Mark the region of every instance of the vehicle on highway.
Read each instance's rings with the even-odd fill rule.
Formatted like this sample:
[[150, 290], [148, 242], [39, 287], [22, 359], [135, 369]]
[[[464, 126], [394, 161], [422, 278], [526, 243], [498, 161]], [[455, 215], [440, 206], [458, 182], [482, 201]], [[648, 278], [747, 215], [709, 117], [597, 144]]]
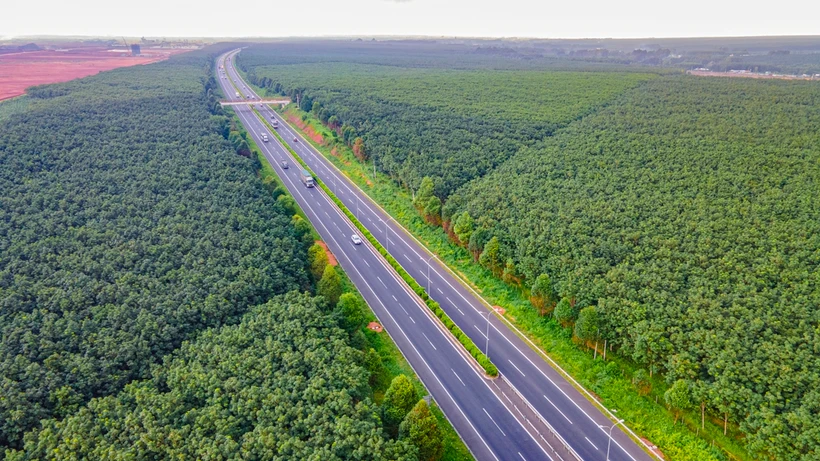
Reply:
[[314, 180], [312, 176], [308, 170], [304, 169], [301, 172], [300, 176], [301, 180], [306, 187], [310, 188], [314, 187]]
[[235, 96], [238, 97], [240, 97], [240, 93], [239, 92], [235, 92]]
[[287, 161], [283, 161], [282, 160], [281, 165], [283, 169], [288, 169], [289, 167], [288, 163]]
[[294, 142], [298, 142], [298, 140], [295, 136], [293, 139]]
[[352, 242], [356, 245], [360, 245], [362, 242], [362, 240], [358, 235], [354, 234], [351, 237]]
[[272, 115], [272, 126], [274, 129], [278, 129], [279, 126], [278, 121], [279, 120], [275, 119]]
[[262, 132], [261, 138], [262, 136], [262, 141], [264, 142], [268, 142], [268, 138], [267, 134], [263, 133]]

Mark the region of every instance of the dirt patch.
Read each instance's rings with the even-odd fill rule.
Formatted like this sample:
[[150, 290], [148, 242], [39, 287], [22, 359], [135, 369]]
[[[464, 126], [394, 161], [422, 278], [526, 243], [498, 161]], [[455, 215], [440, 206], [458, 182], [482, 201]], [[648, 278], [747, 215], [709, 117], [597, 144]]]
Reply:
[[368, 180], [366, 180], [366, 184], [370, 187], [374, 186], [373, 185], [372, 181]]
[[370, 322], [367, 327], [372, 331], [377, 332], [382, 332], [383, 328], [379, 323], [375, 322]]
[[331, 150], [330, 154], [336, 157], [340, 157], [340, 155], [336, 147], [333, 147]]
[[641, 440], [649, 447], [652, 452], [662, 459], [667, 459], [660, 449], [650, 441], [648, 439], [641, 437]]
[[507, 312], [506, 311], [503, 307], [499, 306], [494, 306], [493, 308], [498, 314], [503, 315]]
[[188, 51], [176, 49], [171, 50], [143, 49], [144, 56], [132, 57], [126, 53], [98, 47], [85, 47], [58, 51], [52, 50], [15, 53], [0, 55], [0, 100], [6, 99], [22, 95], [27, 87], [43, 84], [63, 82], [96, 74], [100, 72], [122, 67], [148, 64], [167, 59], [170, 55]]
[[316, 143], [320, 145], [325, 145], [324, 138], [322, 134], [317, 132], [313, 127], [308, 125], [303, 130], [304, 134]]
[[328, 263], [332, 266], [337, 266], [338, 264], [337, 260], [324, 242], [320, 240], [318, 240], [314, 242], [320, 246], [324, 249], [328, 258]]

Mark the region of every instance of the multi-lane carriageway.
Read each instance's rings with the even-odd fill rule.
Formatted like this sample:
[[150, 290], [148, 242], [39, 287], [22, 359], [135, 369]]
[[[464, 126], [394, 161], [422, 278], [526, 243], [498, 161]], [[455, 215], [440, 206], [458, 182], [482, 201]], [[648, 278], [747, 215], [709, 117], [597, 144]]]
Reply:
[[[480, 460], [504, 459], [605, 460], [609, 449], [609, 460], [646, 461], [654, 459], [618, 426], [612, 432], [611, 446], [609, 435], [614, 415], [606, 415], [503, 322], [496, 318], [471, 290], [463, 285], [420, 244], [317, 152], [276, 113], [267, 106], [257, 105], [258, 113], [268, 120], [279, 119], [278, 133], [404, 268], [436, 300], [452, 319], [483, 351], [489, 343], [489, 356], [499, 369], [502, 379], [487, 380], [474, 363], [401, 279], [369, 244], [355, 245], [350, 240], [355, 228], [320, 188], [305, 188], [299, 180], [299, 166], [249, 106], [233, 106], [245, 127], [368, 303], [476, 458]], [[236, 50], [220, 57], [217, 78], [231, 101], [245, 100], [234, 91], [260, 99], [242, 80], [232, 63]], [[282, 160], [287, 160], [293, 168], [281, 169]], [[270, 142], [262, 142], [261, 133], [268, 133]]]

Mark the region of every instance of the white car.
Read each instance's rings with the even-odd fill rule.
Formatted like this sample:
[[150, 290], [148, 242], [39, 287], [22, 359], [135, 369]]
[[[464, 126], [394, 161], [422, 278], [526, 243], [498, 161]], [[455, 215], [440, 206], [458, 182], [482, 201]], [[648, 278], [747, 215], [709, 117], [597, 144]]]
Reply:
[[356, 245], [360, 245], [362, 243], [362, 239], [356, 234], [353, 234], [351, 238], [352, 242]]

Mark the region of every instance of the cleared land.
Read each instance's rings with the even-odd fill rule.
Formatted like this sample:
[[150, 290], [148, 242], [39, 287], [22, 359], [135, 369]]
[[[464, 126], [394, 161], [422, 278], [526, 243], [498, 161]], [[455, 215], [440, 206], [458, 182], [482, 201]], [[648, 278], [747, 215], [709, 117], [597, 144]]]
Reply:
[[15, 53], [0, 55], [0, 101], [24, 94], [26, 88], [36, 85], [63, 82], [117, 68], [152, 63], [166, 59], [171, 55], [189, 51], [181, 49], [143, 49], [145, 56], [133, 57], [126, 53], [99, 47], [85, 47], [59, 51], [53, 50]]

